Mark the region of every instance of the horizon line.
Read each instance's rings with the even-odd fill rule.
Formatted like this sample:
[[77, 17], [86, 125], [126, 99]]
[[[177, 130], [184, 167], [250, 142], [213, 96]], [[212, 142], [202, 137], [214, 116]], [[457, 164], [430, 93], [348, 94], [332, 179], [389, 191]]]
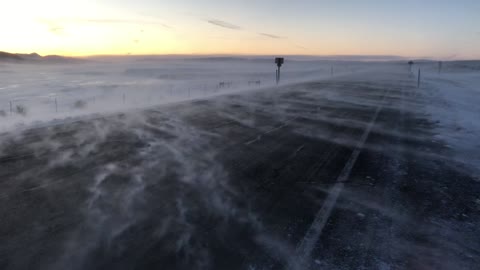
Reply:
[[24, 55], [37, 54], [42, 57], [51, 56], [58, 56], [67, 58], [76, 58], [80, 59], [85, 58], [114, 57], [183, 57], [187, 56], [194, 57], [277, 57], [281, 56], [286, 57], [299, 57], [322, 58], [345, 58], [349, 57], [354, 58], [377, 58], [380, 60], [395, 60], [410, 60], [451, 61], [480, 61], [480, 59], [474, 58], [465, 58], [451, 59], [450, 57], [414, 56], [391, 55], [385, 54], [254, 54], [232, 53], [215, 53], [211, 54], [205, 53], [190, 53], [154, 54], [103, 54], [79, 55], [57, 54], [47, 54], [43, 55], [33, 52], [26, 53], [22, 52], [11, 53], [6, 51], [0, 51], [6, 53], [20, 55]]

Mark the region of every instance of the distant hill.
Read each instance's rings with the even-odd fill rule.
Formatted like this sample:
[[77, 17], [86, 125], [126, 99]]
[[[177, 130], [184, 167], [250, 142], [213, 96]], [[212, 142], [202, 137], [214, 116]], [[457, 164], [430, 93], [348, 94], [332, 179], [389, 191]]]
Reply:
[[11, 53], [5, 52], [0, 51], [0, 62], [23, 63], [69, 63], [82, 62], [86, 60], [84, 60], [75, 58], [56, 55], [48, 55], [43, 57], [36, 53], [26, 54]]
[[24, 60], [23, 58], [16, 54], [13, 54], [5, 52], [0, 51], [0, 61], [20, 61]]

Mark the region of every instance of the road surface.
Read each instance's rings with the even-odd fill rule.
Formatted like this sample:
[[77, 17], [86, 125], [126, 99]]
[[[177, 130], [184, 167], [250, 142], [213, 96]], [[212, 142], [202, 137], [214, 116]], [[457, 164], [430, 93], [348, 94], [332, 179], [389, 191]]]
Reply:
[[432, 99], [424, 88], [417, 89], [415, 80], [402, 66], [393, 69], [352, 74], [329, 80], [291, 85], [239, 94], [168, 105], [21, 131], [0, 135], [0, 269], [474, 269], [480, 265], [480, 183], [469, 167], [449, 158], [452, 150], [435, 137], [437, 124], [423, 109], [424, 104], [441, 101]]

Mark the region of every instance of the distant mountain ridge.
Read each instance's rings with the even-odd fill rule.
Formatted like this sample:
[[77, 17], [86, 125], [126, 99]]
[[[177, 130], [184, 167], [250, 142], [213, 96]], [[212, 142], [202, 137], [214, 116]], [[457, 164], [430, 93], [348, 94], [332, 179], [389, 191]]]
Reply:
[[24, 54], [15, 53], [11, 53], [0, 51], [0, 62], [26, 63], [70, 63], [84, 61], [76, 58], [53, 55], [42, 56], [36, 53]]

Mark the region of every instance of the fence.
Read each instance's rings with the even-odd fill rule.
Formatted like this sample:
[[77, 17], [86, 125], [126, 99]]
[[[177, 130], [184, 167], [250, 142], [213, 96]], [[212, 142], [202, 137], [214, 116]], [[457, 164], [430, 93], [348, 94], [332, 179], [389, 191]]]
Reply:
[[221, 81], [215, 84], [191, 85], [187, 87], [179, 88], [174, 86], [166, 87], [155, 90], [147, 90], [143, 91], [134, 89], [117, 91], [118, 90], [102, 91], [96, 95], [82, 95], [82, 93], [68, 93], [43, 96], [20, 97], [4, 100], [2, 106], [0, 106], [0, 117], [32, 117], [41, 115], [72, 114], [79, 114], [83, 111], [91, 113], [121, 109], [125, 109], [185, 100], [201, 98], [217, 95], [223, 93], [234, 92], [239, 90], [257, 88], [262, 86], [262, 80], [251, 80], [247, 81]]

